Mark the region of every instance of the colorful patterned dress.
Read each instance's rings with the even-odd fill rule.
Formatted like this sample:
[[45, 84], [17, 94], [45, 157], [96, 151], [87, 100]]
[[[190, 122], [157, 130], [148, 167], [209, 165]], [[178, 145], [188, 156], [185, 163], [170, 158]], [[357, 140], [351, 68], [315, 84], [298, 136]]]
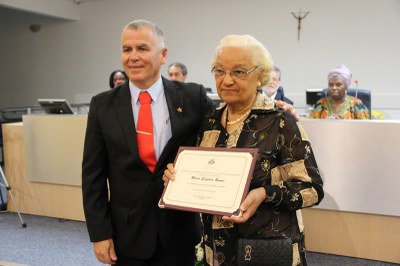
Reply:
[[321, 177], [306, 133], [299, 122], [290, 114], [276, 107], [273, 101], [259, 93], [250, 114], [234, 132], [228, 134], [220, 122], [222, 114], [226, 106], [221, 106], [203, 120], [197, 146], [206, 147], [225, 147], [258, 148], [259, 150], [257, 162], [249, 190], [264, 187], [267, 193], [267, 198], [258, 208], [254, 215], [245, 224], [237, 224], [223, 220], [217, 215], [202, 214], [202, 219], [204, 228], [203, 237], [203, 244], [206, 265], [237, 265], [235, 252], [237, 237], [264, 238], [283, 237], [292, 239], [293, 257], [293, 265], [306, 265], [305, 254], [304, 230], [300, 209], [318, 204], [324, 196]]
[[315, 104], [308, 118], [319, 119], [334, 118], [338, 118], [338, 114], [342, 119], [370, 119], [368, 108], [363, 104], [361, 100], [352, 96], [346, 95], [344, 101], [337, 110], [335, 109], [333, 101], [331, 97], [322, 98]]

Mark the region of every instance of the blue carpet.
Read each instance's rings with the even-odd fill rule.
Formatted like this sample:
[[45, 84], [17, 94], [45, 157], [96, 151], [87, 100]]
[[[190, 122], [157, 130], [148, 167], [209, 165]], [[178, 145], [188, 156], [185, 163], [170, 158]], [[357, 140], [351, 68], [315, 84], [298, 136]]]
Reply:
[[[35, 266], [93, 266], [104, 265], [96, 260], [92, 248], [92, 243], [90, 243], [85, 222], [80, 222], [38, 216], [22, 214], [22, 218], [28, 227], [22, 228], [18, 215], [16, 213], [0, 212], [0, 261], [10, 262]], [[348, 265], [377, 266], [381, 266], [396, 265], [393, 264], [361, 259], [310, 252], [307, 252], [308, 266], [344, 266]]]
[[0, 214], [0, 260], [14, 263], [27, 264], [33, 266], [86, 266], [105, 265], [98, 262], [93, 254], [92, 245], [89, 240], [85, 222], [67, 221], [58, 219], [22, 214], [22, 218], [28, 227], [22, 228], [18, 215], [15, 213], [4, 212]]

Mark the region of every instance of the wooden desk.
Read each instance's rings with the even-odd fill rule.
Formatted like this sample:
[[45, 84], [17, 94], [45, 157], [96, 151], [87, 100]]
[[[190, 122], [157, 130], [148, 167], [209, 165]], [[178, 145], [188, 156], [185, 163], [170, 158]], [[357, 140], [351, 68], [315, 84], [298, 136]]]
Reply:
[[[21, 213], [24, 213], [75, 220], [84, 221], [81, 186], [77, 186], [56, 184], [36, 182], [32, 182], [27, 178], [26, 171], [24, 132], [22, 123], [12, 123], [10, 124], [3, 124], [3, 133], [5, 161], [5, 174], [8, 182], [11, 187], [14, 198]], [[10, 200], [7, 207], [9, 211], [16, 211], [14, 206]], [[75, 147], [78, 149], [83, 147]]]
[[302, 210], [305, 229], [306, 248], [310, 251], [355, 257], [383, 261], [394, 263], [400, 263], [400, 217], [337, 211], [311, 208]]
[[[378, 122], [356, 123], [349, 122], [309, 121], [301, 121], [311, 140], [314, 151], [326, 185], [326, 192], [330, 199], [319, 207], [303, 210], [303, 215], [306, 233], [306, 248], [311, 251], [377, 260], [395, 263], [400, 263], [400, 216], [382, 214], [391, 211], [398, 203], [397, 199], [400, 193], [385, 193], [398, 187], [400, 180], [399, 171], [386, 176], [373, 176], [380, 165], [394, 166], [386, 165], [389, 160], [398, 160], [399, 139], [392, 139], [400, 128], [400, 122], [393, 122], [389, 133], [380, 129], [386, 125]], [[7, 179], [12, 189], [15, 200], [22, 213], [26, 213], [84, 221], [82, 202], [81, 187], [63, 184], [54, 184], [38, 182], [31, 182], [26, 176], [24, 132], [22, 123], [3, 125], [5, 167]], [[351, 142], [353, 154], [364, 152], [369, 153], [372, 146], [376, 150], [374, 155], [385, 153], [385, 156], [375, 156], [373, 164], [363, 162], [359, 164], [345, 165], [349, 171], [339, 173], [330, 165], [343, 155], [343, 143], [335, 141], [342, 134], [343, 138], [350, 131], [357, 137], [345, 144], [346, 149]], [[75, 117], [71, 123], [59, 123], [65, 126], [84, 133], [85, 127], [81, 117]], [[378, 193], [370, 193], [371, 184], [387, 178], [386, 184], [388, 188]], [[354, 181], [345, 178], [359, 179], [364, 180], [363, 185], [349, 188], [355, 193], [347, 193], [343, 195], [337, 192], [349, 189], [348, 184]], [[360, 195], [364, 195], [366, 190], [373, 203], [368, 210], [358, 202]], [[388, 208], [374, 209], [383, 202], [393, 200], [395, 204]], [[82, 144], [75, 145], [77, 152], [82, 152]], [[63, 143], [50, 143], [46, 145], [58, 145], [63, 149]], [[83, 136], [78, 136], [78, 144], [83, 142]], [[9, 203], [7, 208], [14, 212], [13, 205]], [[77, 169], [71, 169], [71, 173], [75, 171], [80, 173], [80, 165]], [[387, 144], [391, 144], [391, 149], [383, 150]], [[382, 142], [378, 145], [370, 145], [377, 140]], [[372, 174], [364, 178], [365, 171]], [[342, 184], [343, 188], [336, 190], [337, 186]], [[343, 176], [349, 172], [351, 177]], [[358, 203], [351, 206], [351, 202]], [[45, 117], [37, 119], [49, 119]], [[354, 171], [359, 168], [360, 172]]]

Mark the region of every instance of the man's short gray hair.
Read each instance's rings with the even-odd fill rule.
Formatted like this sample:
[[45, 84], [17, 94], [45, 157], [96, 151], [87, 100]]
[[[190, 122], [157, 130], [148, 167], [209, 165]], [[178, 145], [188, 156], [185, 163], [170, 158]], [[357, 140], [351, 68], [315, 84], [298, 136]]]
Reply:
[[124, 32], [129, 29], [132, 30], [139, 30], [145, 28], [151, 29], [155, 37], [157, 44], [157, 48], [161, 49], [165, 47], [165, 40], [163, 31], [154, 23], [146, 20], [134, 20], [128, 24], [124, 27], [123, 32]]

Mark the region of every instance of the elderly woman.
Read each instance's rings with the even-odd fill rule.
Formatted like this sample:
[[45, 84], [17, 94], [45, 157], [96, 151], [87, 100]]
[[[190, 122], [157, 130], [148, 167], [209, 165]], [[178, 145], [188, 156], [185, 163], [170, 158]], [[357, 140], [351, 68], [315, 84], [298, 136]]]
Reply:
[[[287, 240], [289, 252], [282, 258], [283, 254], [275, 253], [269, 258], [263, 258], [263, 265], [269, 265], [280, 259], [291, 265], [305, 265], [306, 261], [303, 228], [300, 209], [318, 204], [324, 196], [320, 174], [307, 135], [293, 115], [277, 107], [272, 100], [260, 92], [260, 88], [268, 83], [273, 66], [270, 54], [262, 44], [249, 35], [228, 35], [222, 39], [216, 49], [212, 64], [212, 72], [215, 78], [218, 94], [224, 103], [204, 118], [198, 140], [198, 147], [259, 148], [258, 156], [248, 195], [240, 207], [243, 214], [239, 217], [202, 214], [203, 228], [203, 244], [206, 265], [237, 265], [246, 258], [238, 256], [240, 246], [238, 241], [245, 238], [266, 241], [278, 238]], [[165, 172], [164, 181], [175, 179], [173, 166], [169, 165]], [[274, 247], [274, 251], [278, 252], [279, 248]], [[256, 257], [250, 253], [250, 259]], [[249, 261], [250, 265], [255, 265], [253, 261]]]
[[328, 75], [328, 80], [329, 84], [328, 91], [328, 96], [319, 100], [314, 106], [310, 114], [309, 118], [317, 118], [324, 119], [328, 118], [341, 119], [369, 119], [369, 112], [367, 108], [360, 99], [347, 95], [347, 90], [351, 82], [352, 75], [349, 69], [343, 65], [339, 65], [339, 66], [330, 71]]

